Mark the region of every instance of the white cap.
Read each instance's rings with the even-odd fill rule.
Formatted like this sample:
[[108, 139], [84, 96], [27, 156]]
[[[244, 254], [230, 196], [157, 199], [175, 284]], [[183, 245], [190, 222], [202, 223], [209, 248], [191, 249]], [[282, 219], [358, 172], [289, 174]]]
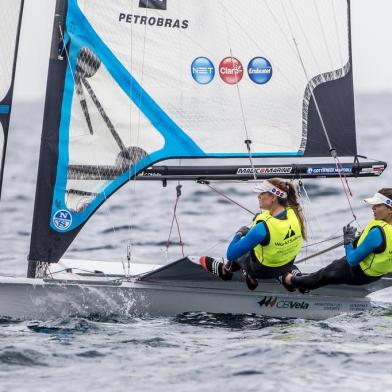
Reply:
[[373, 197], [365, 199], [364, 198], [365, 203], [369, 204], [370, 205], [384, 204], [390, 207], [392, 207], [392, 199], [390, 199], [383, 195], [379, 193], [376, 193]]
[[259, 182], [253, 187], [253, 192], [259, 193], [268, 192], [280, 198], [285, 199], [287, 198], [287, 193], [272, 184], [267, 180], [263, 180]]

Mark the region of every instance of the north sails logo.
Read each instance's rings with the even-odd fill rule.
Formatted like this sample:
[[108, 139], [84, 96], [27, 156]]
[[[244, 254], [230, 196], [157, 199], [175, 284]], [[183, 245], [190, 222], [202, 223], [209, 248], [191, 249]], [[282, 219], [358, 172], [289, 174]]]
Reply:
[[156, 9], [163, 10], [167, 10], [167, 0], [140, 0], [139, 3], [139, 7], [142, 8]]
[[291, 225], [284, 239], [285, 240], [286, 240], [296, 235], [295, 231], [291, 228]]

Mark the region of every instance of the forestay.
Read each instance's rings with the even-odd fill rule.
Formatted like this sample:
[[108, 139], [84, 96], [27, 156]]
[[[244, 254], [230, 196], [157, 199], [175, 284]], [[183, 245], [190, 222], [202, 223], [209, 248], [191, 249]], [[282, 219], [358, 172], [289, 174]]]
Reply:
[[[111, 194], [137, 174], [157, 162], [172, 158], [223, 158], [329, 156], [330, 147], [327, 143], [322, 123], [339, 155], [355, 156], [356, 149], [351, 54], [349, 4], [347, 0], [250, 0], [245, 3], [233, 0], [115, 0], [58, 0], [54, 29], [31, 248], [29, 260], [56, 262], [92, 214]], [[216, 165], [223, 166], [231, 160], [217, 160]]]
[[0, 194], [1, 196], [2, 181], [9, 124], [15, 71], [17, 50], [19, 38], [19, 32], [23, 6], [23, 0], [0, 0], [0, 90]]

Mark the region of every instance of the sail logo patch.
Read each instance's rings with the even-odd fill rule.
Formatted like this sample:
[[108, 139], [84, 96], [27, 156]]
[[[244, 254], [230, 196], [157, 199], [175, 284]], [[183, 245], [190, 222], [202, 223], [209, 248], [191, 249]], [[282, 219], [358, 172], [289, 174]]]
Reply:
[[264, 84], [270, 81], [273, 72], [271, 63], [267, 59], [263, 57], [255, 57], [249, 62], [248, 69], [248, 73], [250, 80], [257, 84]]
[[63, 231], [67, 230], [71, 225], [72, 223], [72, 216], [70, 212], [66, 210], [59, 210], [54, 214], [53, 221], [54, 225], [58, 230]]
[[243, 66], [241, 62], [237, 59], [233, 57], [227, 57], [220, 62], [219, 69], [219, 73], [221, 78], [225, 83], [233, 85], [238, 83], [242, 80], [244, 72]]
[[140, 0], [139, 3], [139, 7], [142, 8], [156, 9], [163, 10], [167, 10], [167, 0]]
[[208, 58], [204, 57], [197, 57], [193, 62], [191, 66], [191, 70], [192, 76], [195, 81], [200, 84], [208, 84], [214, 79], [215, 75], [215, 68], [212, 62]]

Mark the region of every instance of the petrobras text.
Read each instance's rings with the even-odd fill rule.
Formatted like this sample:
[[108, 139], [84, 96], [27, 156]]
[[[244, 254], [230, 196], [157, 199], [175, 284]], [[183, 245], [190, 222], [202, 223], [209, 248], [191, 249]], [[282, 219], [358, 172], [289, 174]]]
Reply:
[[170, 18], [165, 18], [150, 16], [145, 16], [123, 13], [119, 13], [119, 23], [126, 23], [144, 25], [161, 27], [165, 28], [182, 29], [187, 29], [189, 26], [189, 21], [187, 20], [174, 19]]

